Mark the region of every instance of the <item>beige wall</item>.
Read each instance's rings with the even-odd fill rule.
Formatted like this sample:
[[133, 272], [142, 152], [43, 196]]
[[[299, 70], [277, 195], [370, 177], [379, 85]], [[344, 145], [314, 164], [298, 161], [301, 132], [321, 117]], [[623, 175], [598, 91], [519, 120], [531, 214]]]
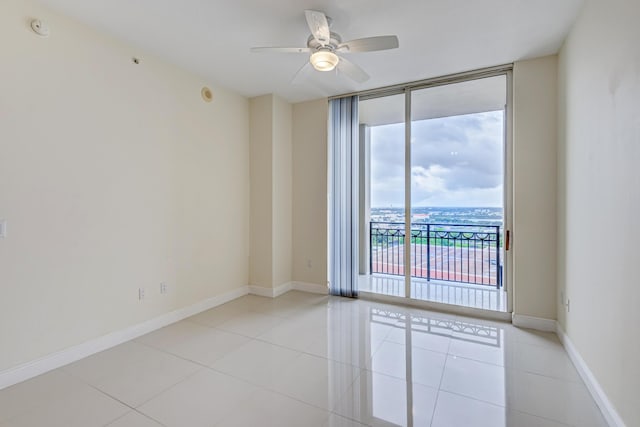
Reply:
[[588, 1], [560, 53], [559, 82], [560, 129], [559, 136], [559, 242], [559, 291], [570, 300], [570, 312], [558, 303], [559, 321], [628, 427], [640, 425], [640, 406], [638, 400], [640, 385], [640, 331], [640, 290], [638, 270], [640, 231], [638, 215], [640, 211], [640, 52], [637, 45], [640, 38], [640, 2], [628, 0]]
[[272, 209], [273, 193], [272, 161], [273, 119], [273, 99], [270, 94], [250, 99], [250, 232], [251, 239], [250, 250], [250, 284], [265, 287], [273, 286], [272, 241], [272, 233], [273, 213]]
[[513, 74], [513, 235], [512, 243], [513, 257], [513, 310], [515, 314], [550, 319], [556, 319], [556, 187], [557, 107], [557, 56], [515, 62]]
[[293, 280], [326, 286], [327, 282], [327, 136], [328, 104], [326, 99], [322, 99], [293, 105], [293, 266]]
[[273, 103], [273, 206], [273, 282], [275, 286], [292, 281], [292, 151], [292, 105], [280, 98], [274, 95]]
[[[215, 100], [208, 105], [200, 97], [201, 86], [210, 83], [25, 0], [2, 0], [0, 20], [0, 217], [8, 220], [8, 237], [0, 240], [0, 371], [242, 286], [247, 284], [249, 186], [248, 101], [242, 97], [213, 86]], [[52, 32], [49, 39], [39, 38], [27, 28], [30, 17], [39, 17], [49, 22]], [[160, 295], [159, 286], [164, 281], [170, 286], [168, 295]], [[138, 287], [146, 287], [146, 299], [138, 302]], [[141, 65], [133, 65], [131, 56], [140, 56]]]
[[292, 109], [291, 105], [279, 97], [270, 94], [250, 99], [251, 205], [250, 221], [251, 225], [251, 241], [250, 284], [263, 287], [276, 287], [291, 281], [292, 237]]

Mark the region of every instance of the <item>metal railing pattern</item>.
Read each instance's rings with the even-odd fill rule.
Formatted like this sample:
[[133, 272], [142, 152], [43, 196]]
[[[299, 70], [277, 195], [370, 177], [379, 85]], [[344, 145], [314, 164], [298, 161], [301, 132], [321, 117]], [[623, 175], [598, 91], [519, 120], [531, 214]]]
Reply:
[[416, 335], [422, 334], [427, 335], [436, 335], [458, 340], [499, 348], [503, 348], [503, 336], [501, 328], [471, 322], [448, 319], [436, 316], [426, 316], [412, 313], [410, 314], [403, 313], [392, 310], [378, 309], [371, 309], [369, 319], [370, 323], [376, 323], [399, 329], [410, 329]]
[[[410, 233], [411, 260], [410, 267], [412, 277], [445, 281], [491, 286], [502, 288], [501, 237], [501, 227], [490, 225], [412, 223]], [[405, 224], [396, 222], [370, 222], [370, 273], [377, 273], [404, 276], [405, 272], [404, 260], [405, 242]]]

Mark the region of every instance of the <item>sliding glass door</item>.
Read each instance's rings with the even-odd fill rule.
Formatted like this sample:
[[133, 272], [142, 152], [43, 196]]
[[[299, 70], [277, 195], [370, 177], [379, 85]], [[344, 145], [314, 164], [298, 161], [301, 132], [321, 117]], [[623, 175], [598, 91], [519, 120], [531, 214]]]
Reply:
[[510, 310], [507, 294], [509, 261], [505, 246], [510, 215], [509, 118], [509, 97], [510, 71], [503, 71], [490, 75], [404, 89], [401, 93], [360, 99], [360, 287], [362, 291], [503, 312]]

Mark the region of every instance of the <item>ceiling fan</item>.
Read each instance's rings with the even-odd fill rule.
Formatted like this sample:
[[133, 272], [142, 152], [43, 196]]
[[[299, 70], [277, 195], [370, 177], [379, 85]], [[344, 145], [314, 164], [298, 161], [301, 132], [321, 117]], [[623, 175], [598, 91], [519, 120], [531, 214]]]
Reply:
[[294, 77], [293, 81], [311, 67], [319, 71], [331, 71], [335, 69], [358, 83], [366, 82], [370, 77], [362, 68], [338, 54], [347, 53], [377, 51], [398, 48], [399, 44], [397, 36], [393, 35], [370, 37], [343, 42], [340, 35], [330, 30], [332, 20], [322, 12], [313, 10], [305, 10], [305, 17], [311, 33], [307, 41], [307, 47], [257, 47], [251, 48], [251, 52], [256, 53], [263, 52], [286, 53], [310, 53], [309, 62], [298, 71]]

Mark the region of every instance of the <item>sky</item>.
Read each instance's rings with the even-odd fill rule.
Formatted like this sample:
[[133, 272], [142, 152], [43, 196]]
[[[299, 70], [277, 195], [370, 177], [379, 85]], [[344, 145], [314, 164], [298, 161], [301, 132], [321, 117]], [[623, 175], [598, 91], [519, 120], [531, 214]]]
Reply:
[[[503, 111], [496, 111], [433, 119], [413, 122], [411, 147], [412, 151], [412, 203], [414, 207], [502, 207], [503, 192]], [[371, 127], [371, 207], [404, 207], [404, 123]]]

